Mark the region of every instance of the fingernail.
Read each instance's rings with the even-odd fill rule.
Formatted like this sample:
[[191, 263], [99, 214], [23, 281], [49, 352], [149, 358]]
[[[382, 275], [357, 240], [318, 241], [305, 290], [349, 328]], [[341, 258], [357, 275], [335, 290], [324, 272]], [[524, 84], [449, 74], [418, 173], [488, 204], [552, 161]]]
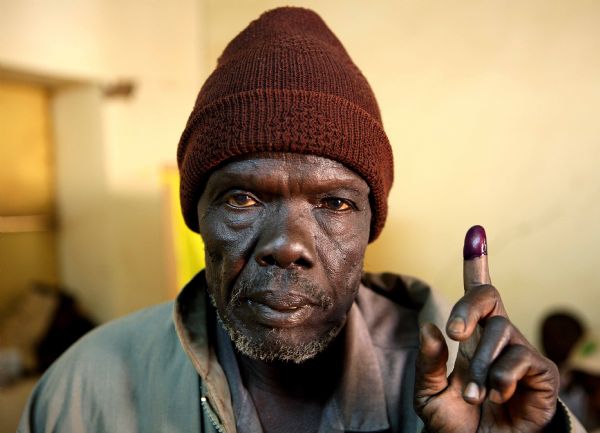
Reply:
[[469, 382], [464, 391], [463, 396], [466, 399], [470, 401], [477, 402], [479, 399], [479, 388], [477, 384], [473, 382]]
[[487, 255], [487, 240], [485, 231], [483, 227], [479, 225], [477, 225], [470, 228], [467, 233], [465, 237], [463, 252], [463, 256], [465, 260], [470, 260], [479, 257], [483, 255]]
[[450, 320], [450, 321], [448, 325], [448, 329], [451, 333], [456, 334], [461, 334], [465, 331], [466, 327], [465, 320], [460, 317], [455, 317]]
[[502, 399], [501, 395], [497, 390], [493, 389], [492, 389], [489, 394], [489, 400], [495, 403], [500, 404], [502, 403]]

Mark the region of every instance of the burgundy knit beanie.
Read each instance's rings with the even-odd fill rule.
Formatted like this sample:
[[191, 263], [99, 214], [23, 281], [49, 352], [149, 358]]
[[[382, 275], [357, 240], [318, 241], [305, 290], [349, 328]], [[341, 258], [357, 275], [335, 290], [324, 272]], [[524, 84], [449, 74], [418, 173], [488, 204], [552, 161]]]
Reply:
[[181, 179], [180, 193], [183, 216], [189, 228], [198, 232], [197, 204], [211, 171], [224, 162], [237, 156], [259, 152], [286, 152], [316, 155], [339, 161], [363, 177], [370, 187], [372, 213], [370, 241], [376, 239], [384, 225], [387, 212], [387, 198], [393, 179], [393, 162], [391, 146], [383, 129], [378, 106], [370, 86], [336, 37], [317, 14], [307, 9], [284, 7], [265, 12], [231, 41], [218, 61], [217, 67], [202, 87], [179, 143], [177, 156]]

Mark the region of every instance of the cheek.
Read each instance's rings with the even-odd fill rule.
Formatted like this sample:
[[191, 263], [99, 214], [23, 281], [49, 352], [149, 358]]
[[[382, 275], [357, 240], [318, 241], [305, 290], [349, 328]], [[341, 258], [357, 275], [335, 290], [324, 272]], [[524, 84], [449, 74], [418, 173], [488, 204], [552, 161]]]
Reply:
[[345, 296], [352, 296], [357, 290], [362, 274], [364, 255], [368, 244], [370, 224], [370, 211], [355, 214], [348, 218], [337, 218], [328, 220], [326, 224], [322, 224], [323, 229], [319, 236], [321, 239], [317, 241], [319, 257], [324, 266], [331, 284], [336, 288], [336, 293]]
[[235, 224], [228, 217], [217, 209], [207, 211], [199, 220], [200, 233], [204, 243], [206, 263], [205, 273], [209, 289], [218, 302], [224, 301], [229, 293], [229, 289], [235, 281], [250, 256], [250, 251], [256, 237], [255, 233], [257, 229], [253, 223]]
[[317, 211], [314, 216], [321, 230], [324, 234], [332, 239], [339, 239], [340, 242], [349, 243], [357, 242], [360, 243], [368, 243], [370, 232], [370, 228], [371, 214], [370, 207], [361, 211], [346, 213], [338, 213], [323, 211]]
[[329, 240], [328, 244], [349, 260], [358, 258], [361, 262], [367, 245], [370, 233], [370, 211], [363, 211], [349, 214], [329, 214], [325, 213], [318, 218], [322, 236]]

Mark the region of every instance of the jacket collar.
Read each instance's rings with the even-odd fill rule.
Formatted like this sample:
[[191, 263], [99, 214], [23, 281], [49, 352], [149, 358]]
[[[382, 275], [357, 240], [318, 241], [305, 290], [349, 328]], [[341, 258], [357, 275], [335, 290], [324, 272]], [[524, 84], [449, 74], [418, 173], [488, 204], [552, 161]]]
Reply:
[[178, 336], [182, 346], [201, 378], [203, 389], [207, 393], [201, 397], [207, 399], [218, 417], [220, 422], [227, 433], [235, 433], [236, 429], [228, 383], [225, 375], [219, 363], [214, 348], [209, 345], [209, 327], [205, 292], [206, 286], [204, 270], [195, 276], [183, 289], [178, 296], [175, 302], [173, 319]]
[[[324, 409], [324, 418], [331, 426], [321, 426], [343, 431], [379, 431], [389, 429], [389, 424], [383, 382], [379, 364], [367, 326], [360, 310], [355, 302], [349, 312], [345, 330], [345, 349], [343, 371], [340, 384]], [[209, 340], [209, 321], [204, 272], [200, 272], [186, 285], [177, 298], [174, 313], [174, 320], [177, 333], [183, 347], [203, 382], [210, 402], [227, 432], [235, 433], [236, 429], [231, 396], [226, 375], [218, 361], [214, 345]], [[361, 290], [367, 290], [361, 286]]]

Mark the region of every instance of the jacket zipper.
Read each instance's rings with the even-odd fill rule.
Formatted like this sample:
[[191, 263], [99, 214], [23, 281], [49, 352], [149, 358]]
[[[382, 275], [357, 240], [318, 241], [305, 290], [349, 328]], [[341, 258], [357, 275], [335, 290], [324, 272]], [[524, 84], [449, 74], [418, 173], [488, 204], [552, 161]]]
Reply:
[[226, 433], [224, 426], [220, 423], [218, 418], [216, 414], [210, 405], [207, 397], [202, 396], [200, 400], [201, 400], [201, 404], [204, 411], [215, 428], [219, 433]]

